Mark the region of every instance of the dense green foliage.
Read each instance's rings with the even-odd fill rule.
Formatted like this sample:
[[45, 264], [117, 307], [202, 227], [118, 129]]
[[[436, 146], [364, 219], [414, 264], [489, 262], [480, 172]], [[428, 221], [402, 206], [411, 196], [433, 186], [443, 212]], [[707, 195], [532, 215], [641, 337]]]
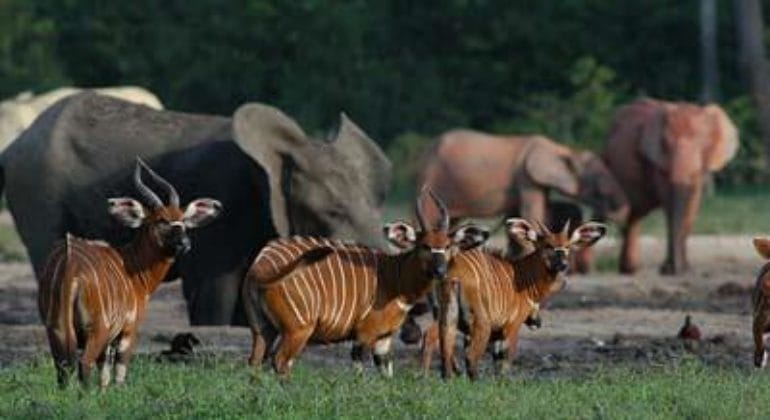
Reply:
[[[196, 0], [110, 2], [71, 0], [5, 0], [0, 3], [0, 98], [25, 89], [42, 90], [66, 83], [83, 86], [140, 84], [156, 92], [171, 109], [227, 114], [244, 101], [257, 100], [277, 105], [315, 132], [332, 125], [343, 109], [396, 157], [403, 157], [403, 146], [416, 153], [416, 145], [389, 147], [402, 133], [418, 133], [427, 138], [451, 127], [468, 126], [495, 132], [539, 132], [581, 147], [601, 148], [611, 115], [618, 105], [640, 95], [697, 101], [700, 89], [698, 2], [655, 0], [628, 2], [605, 0], [513, 1], [507, 0], [450, 0], [439, 2], [352, 0], [331, 2], [323, 0]], [[722, 184], [760, 183], [768, 180], [753, 117], [738, 70], [733, 9], [730, 1], [719, 1], [717, 16], [721, 98], [740, 123], [744, 148], [734, 165], [717, 179]], [[406, 180], [411, 170], [397, 162], [398, 178]]]
[[245, 364], [213, 359], [202, 366], [164, 365], [140, 358], [132, 366], [130, 382], [125, 388], [81, 395], [77, 386], [60, 392], [55, 385], [53, 368], [47, 361], [16, 366], [4, 370], [0, 376], [0, 418], [204, 418], [492, 418], [764, 418], [770, 408], [766, 394], [770, 376], [745, 371], [710, 368], [695, 362], [640, 371], [623, 369], [600, 370], [585, 377], [556, 379], [538, 378], [486, 379], [474, 384], [462, 379], [443, 384], [436, 376], [426, 379], [402, 370], [393, 380], [385, 380], [369, 372], [362, 376], [353, 375], [349, 368], [330, 369], [312, 368], [300, 363], [289, 383], [281, 385], [272, 374], [266, 374], [254, 383]]

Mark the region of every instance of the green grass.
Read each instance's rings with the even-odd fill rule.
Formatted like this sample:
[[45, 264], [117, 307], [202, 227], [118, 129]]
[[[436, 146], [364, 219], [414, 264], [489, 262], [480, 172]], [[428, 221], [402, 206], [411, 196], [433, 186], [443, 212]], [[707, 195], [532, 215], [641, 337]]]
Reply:
[[[716, 194], [704, 197], [702, 202], [701, 209], [694, 228], [695, 234], [770, 234], [770, 188], [735, 188], [727, 190], [720, 190]], [[662, 237], [666, 231], [665, 219], [662, 210], [656, 210], [645, 218], [643, 222], [643, 233]], [[411, 203], [392, 203], [385, 208], [385, 216], [386, 220], [401, 218], [411, 218], [412, 207]], [[498, 223], [498, 219], [488, 219], [481, 222], [491, 227]], [[609, 234], [615, 233], [613, 228]]]
[[459, 378], [446, 384], [435, 377], [425, 379], [412, 372], [400, 371], [392, 381], [381, 378], [371, 372], [355, 376], [347, 366], [336, 369], [311, 367], [299, 362], [289, 383], [281, 385], [271, 373], [264, 373], [256, 382], [244, 364], [220, 359], [213, 359], [201, 365], [157, 364], [141, 356], [131, 366], [128, 386], [103, 392], [95, 390], [82, 394], [75, 385], [61, 392], [55, 385], [52, 364], [45, 359], [0, 370], [0, 418], [188, 418], [573, 418], [742, 418], [762, 418], [770, 411], [770, 401], [765, 393], [770, 386], [770, 376], [762, 373], [706, 367], [693, 360], [665, 368], [652, 368], [644, 372], [626, 369], [604, 370], [586, 377], [571, 379], [485, 379], [475, 384]]

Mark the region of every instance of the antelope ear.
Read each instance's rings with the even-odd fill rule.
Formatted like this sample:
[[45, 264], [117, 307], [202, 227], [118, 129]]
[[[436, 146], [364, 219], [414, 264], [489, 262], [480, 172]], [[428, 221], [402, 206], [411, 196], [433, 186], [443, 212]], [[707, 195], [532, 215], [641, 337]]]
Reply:
[[570, 246], [577, 249], [585, 248], [593, 245], [606, 234], [607, 226], [601, 223], [593, 222], [586, 222], [576, 229], [573, 233], [570, 240]]
[[221, 203], [216, 200], [208, 198], [203, 198], [201, 199], [197, 199], [189, 203], [184, 213], [183, 220], [184, 225], [189, 229], [192, 229], [204, 226], [214, 220], [221, 212], [223, 208]]
[[407, 249], [413, 247], [416, 241], [416, 230], [409, 224], [399, 220], [398, 222], [388, 223], [383, 228], [384, 233], [388, 241], [400, 249]]
[[130, 228], [139, 228], [146, 216], [144, 208], [141, 203], [134, 199], [126, 197], [121, 197], [119, 198], [112, 198], [108, 199], [109, 213], [119, 222], [123, 225]]
[[762, 237], [755, 237], [753, 240], [753, 244], [756, 250], [760, 256], [766, 259], [770, 259], [770, 238]]
[[481, 245], [489, 238], [490, 232], [484, 227], [472, 224], [468, 224], [461, 227], [454, 231], [451, 235], [453, 241], [462, 251], [472, 249]]
[[537, 239], [537, 233], [531, 224], [527, 220], [520, 218], [510, 218], [505, 221], [505, 224], [509, 237], [530, 242], [535, 242]]

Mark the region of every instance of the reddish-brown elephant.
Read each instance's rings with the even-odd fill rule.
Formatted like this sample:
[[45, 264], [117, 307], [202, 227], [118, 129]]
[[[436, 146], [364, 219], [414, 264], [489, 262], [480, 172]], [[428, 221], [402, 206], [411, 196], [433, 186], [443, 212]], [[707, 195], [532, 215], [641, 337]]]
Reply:
[[469, 130], [452, 130], [440, 136], [426, 157], [422, 171], [422, 183], [431, 185], [447, 204], [452, 218], [516, 215], [531, 220], [545, 220], [548, 191], [555, 190], [592, 208], [599, 219], [608, 219], [617, 223], [624, 223], [628, 212], [628, 203], [624, 192], [600, 158], [591, 152], [574, 150], [542, 136], [497, 136]]
[[699, 209], [704, 178], [710, 172], [720, 170], [733, 158], [738, 148], [738, 131], [725, 112], [717, 105], [698, 106], [694, 104], [668, 102], [644, 98], [624, 106], [616, 113], [604, 154], [609, 167], [625, 191], [631, 206], [631, 212], [623, 233], [624, 237], [620, 265], [621, 272], [632, 273], [639, 267], [638, 239], [641, 219], [652, 210], [659, 207], [664, 208], [668, 229], [666, 258], [659, 271], [664, 274], [677, 274], [687, 270], [686, 240], [691, 231]]

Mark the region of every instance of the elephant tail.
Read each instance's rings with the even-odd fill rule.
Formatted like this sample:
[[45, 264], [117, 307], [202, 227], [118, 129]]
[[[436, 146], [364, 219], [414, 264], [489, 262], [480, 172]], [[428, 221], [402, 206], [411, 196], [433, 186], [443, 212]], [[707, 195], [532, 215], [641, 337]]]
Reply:
[[766, 237], [755, 237], [753, 240], [753, 244], [756, 250], [761, 257], [765, 259], [770, 259], [770, 238]]

